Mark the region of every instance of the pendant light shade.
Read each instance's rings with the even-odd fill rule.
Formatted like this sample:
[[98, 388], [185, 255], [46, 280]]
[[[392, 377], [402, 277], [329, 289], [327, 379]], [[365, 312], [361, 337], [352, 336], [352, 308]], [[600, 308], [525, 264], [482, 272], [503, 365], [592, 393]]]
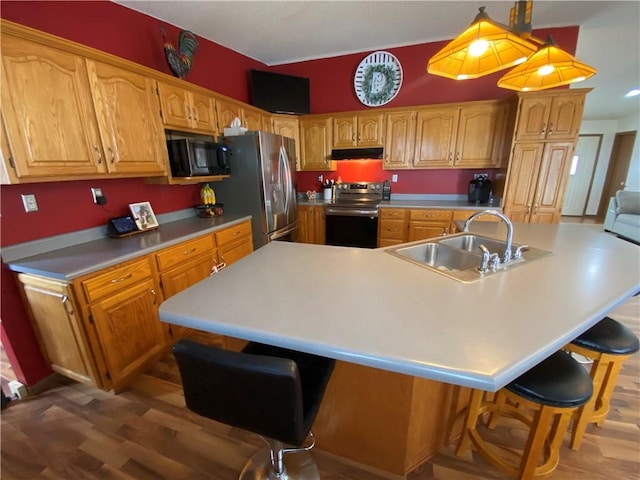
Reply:
[[533, 91], [557, 87], [585, 80], [596, 73], [595, 69], [581, 62], [571, 55], [556, 46], [552, 38], [548, 37], [544, 45], [524, 63], [517, 66], [501, 77], [498, 83], [498, 87], [519, 91]]
[[427, 72], [436, 75], [459, 80], [477, 78], [521, 63], [537, 51], [537, 47], [533, 44], [492, 20], [485, 12], [485, 7], [480, 7], [480, 12], [470, 26], [431, 58], [428, 63]]

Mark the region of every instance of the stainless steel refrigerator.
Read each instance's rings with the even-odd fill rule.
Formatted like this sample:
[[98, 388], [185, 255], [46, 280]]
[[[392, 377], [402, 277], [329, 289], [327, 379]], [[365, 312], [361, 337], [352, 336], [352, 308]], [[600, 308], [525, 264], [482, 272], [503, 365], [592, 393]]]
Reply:
[[229, 161], [231, 170], [229, 178], [213, 184], [216, 194], [217, 201], [224, 204], [224, 212], [232, 214], [252, 215], [252, 228], [254, 249], [258, 249], [272, 240], [282, 240], [295, 241], [297, 237], [297, 208], [295, 178], [296, 155], [294, 139], [262, 131], [251, 131], [241, 135], [224, 137], [224, 143], [229, 144], [232, 155]]

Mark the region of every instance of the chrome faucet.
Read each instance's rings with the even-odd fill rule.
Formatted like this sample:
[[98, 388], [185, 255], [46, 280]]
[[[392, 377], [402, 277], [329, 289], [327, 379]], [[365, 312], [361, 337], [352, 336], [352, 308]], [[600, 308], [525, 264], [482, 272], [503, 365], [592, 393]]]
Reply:
[[478, 217], [482, 215], [491, 215], [496, 216], [503, 220], [507, 227], [507, 235], [505, 249], [503, 256], [502, 263], [505, 264], [512, 260], [512, 255], [513, 224], [507, 216], [495, 210], [484, 210], [472, 214], [465, 222], [463, 226], [463, 232], [468, 232], [469, 225]]

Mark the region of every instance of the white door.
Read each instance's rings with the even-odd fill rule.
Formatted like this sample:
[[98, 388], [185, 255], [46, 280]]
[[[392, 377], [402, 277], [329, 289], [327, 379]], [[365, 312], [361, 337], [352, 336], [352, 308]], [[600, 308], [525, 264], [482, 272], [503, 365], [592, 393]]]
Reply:
[[587, 201], [589, 192], [592, 182], [592, 178], [600, 147], [601, 135], [580, 135], [576, 147], [571, 164], [569, 178], [562, 211], [562, 215], [569, 216], [580, 216], [584, 215], [585, 208]]

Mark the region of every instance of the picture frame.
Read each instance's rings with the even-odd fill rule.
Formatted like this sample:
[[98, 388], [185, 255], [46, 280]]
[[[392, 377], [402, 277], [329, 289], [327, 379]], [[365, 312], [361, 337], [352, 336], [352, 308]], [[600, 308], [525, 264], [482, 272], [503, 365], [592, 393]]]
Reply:
[[136, 225], [139, 230], [147, 230], [160, 227], [159, 226], [157, 219], [149, 202], [141, 202], [129, 204], [129, 207]]

